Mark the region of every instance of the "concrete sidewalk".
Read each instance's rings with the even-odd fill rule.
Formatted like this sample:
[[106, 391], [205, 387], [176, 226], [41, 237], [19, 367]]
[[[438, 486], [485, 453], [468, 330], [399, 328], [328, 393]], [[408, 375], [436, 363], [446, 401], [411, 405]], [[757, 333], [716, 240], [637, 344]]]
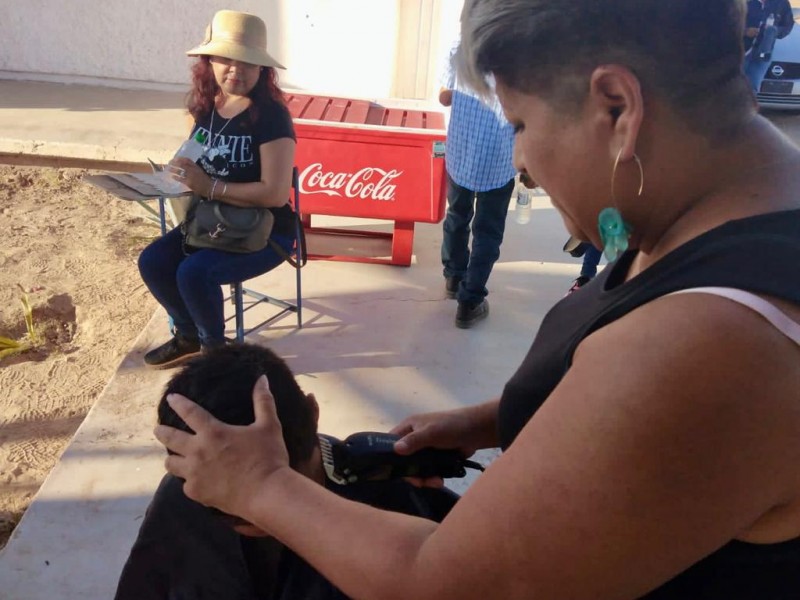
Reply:
[[[441, 225], [417, 225], [412, 266], [408, 268], [369, 264], [311, 261], [303, 271], [304, 327], [298, 331], [293, 314], [248, 337], [250, 341], [269, 345], [289, 362], [305, 391], [314, 392], [321, 405], [321, 430], [341, 437], [357, 430], [386, 430], [412, 412], [453, 408], [496, 397], [525, 354], [547, 309], [561, 298], [581, 267], [560, 250], [565, 238], [563, 224], [545, 197], [534, 200], [531, 224], [518, 225], [510, 211], [501, 257], [489, 281], [491, 312], [487, 320], [469, 331], [454, 328], [455, 301], [445, 299], [439, 254]], [[5, 600], [106, 600], [113, 596], [117, 578], [151, 495], [163, 472], [163, 451], [152, 438], [155, 405], [170, 372], [149, 371], [142, 366], [142, 353], [167, 338], [166, 316], [160, 309], [131, 348], [32, 504], [0, 558], [0, 596]], [[0, 81], [0, 161], [69, 160], [143, 163], [146, 157], [164, 161], [186, 132], [180, 94], [7, 81]], [[294, 296], [294, 270], [285, 266], [248, 285], [287, 300]], [[335, 219], [336, 226], [364, 225], [364, 220]], [[462, 492], [472, 479], [450, 481], [452, 488]], [[257, 320], [251, 313], [274, 310], [268, 307], [247, 312], [247, 320]]]
[[183, 94], [171, 92], [143, 91], [37, 82], [0, 80], [0, 161], [8, 162], [15, 157], [33, 162], [54, 159], [80, 161], [84, 164], [96, 161], [146, 164], [148, 156], [155, 161], [167, 161], [188, 132], [188, 123], [183, 104]]

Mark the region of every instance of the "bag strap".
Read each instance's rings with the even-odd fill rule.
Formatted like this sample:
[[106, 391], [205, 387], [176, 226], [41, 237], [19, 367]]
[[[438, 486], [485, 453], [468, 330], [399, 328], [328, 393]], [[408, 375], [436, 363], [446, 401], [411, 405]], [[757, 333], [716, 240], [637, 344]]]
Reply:
[[304, 228], [298, 214], [294, 212], [297, 227], [298, 237], [295, 245], [301, 249], [300, 255], [297, 260], [293, 259], [285, 250], [272, 239], [268, 240], [269, 244], [276, 253], [298, 270], [307, 264], [308, 258]]

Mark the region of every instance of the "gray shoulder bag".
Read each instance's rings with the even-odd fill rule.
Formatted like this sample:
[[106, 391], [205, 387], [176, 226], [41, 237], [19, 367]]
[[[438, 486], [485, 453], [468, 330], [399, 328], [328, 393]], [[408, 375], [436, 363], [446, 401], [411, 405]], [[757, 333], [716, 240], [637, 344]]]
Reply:
[[274, 217], [270, 209], [263, 207], [240, 207], [213, 200], [206, 200], [194, 195], [182, 227], [186, 244], [198, 248], [208, 248], [237, 253], [248, 253], [261, 250], [267, 245], [274, 221]]

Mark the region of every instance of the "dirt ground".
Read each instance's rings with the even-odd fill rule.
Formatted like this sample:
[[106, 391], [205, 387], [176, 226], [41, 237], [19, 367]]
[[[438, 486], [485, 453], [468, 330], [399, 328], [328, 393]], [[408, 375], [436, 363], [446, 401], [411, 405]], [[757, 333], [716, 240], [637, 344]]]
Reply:
[[31, 306], [35, 339], [29, 351], [0, 359], [0, 549], [9, 535], [87, 413], [154, 312], [156, 304], [139, 277], [136, 262], [140, 250], [158, 234], [158, 227], [137, 204], [121, 201], [80, 181], [89, 171], [74, 169], [34, 168], [0, 165], [0, 231], [3, 235], [0, 256], [0, 336], [23, 342], [29, 342], [22, 301], [26, 296]]

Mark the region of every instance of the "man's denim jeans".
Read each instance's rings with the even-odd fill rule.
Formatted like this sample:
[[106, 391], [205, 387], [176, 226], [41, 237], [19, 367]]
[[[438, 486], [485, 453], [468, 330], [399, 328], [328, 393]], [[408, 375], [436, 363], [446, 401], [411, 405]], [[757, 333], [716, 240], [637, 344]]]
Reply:
[[580, 275], [591, 279], [596, 276], [598, 269], [598, 265], [602, 256], [602, 251], [596, 248], [591, 244], [588, 243], [584, 255]]
[[[494, 264], [500, 255], [509, 203], [514, 187], [514, 178], [500, 188], [483, 192], [477, 192], [458, 186], [448, 175], [448, 209], [443, 225], [443, 241], [441, 251], [444, 277], [462, 277], [456, 299], [461, 303], [478, 304], [488, 293], [486, 285]], [[470, 251], [470, 227], [472, 231], [472, 243]]]

